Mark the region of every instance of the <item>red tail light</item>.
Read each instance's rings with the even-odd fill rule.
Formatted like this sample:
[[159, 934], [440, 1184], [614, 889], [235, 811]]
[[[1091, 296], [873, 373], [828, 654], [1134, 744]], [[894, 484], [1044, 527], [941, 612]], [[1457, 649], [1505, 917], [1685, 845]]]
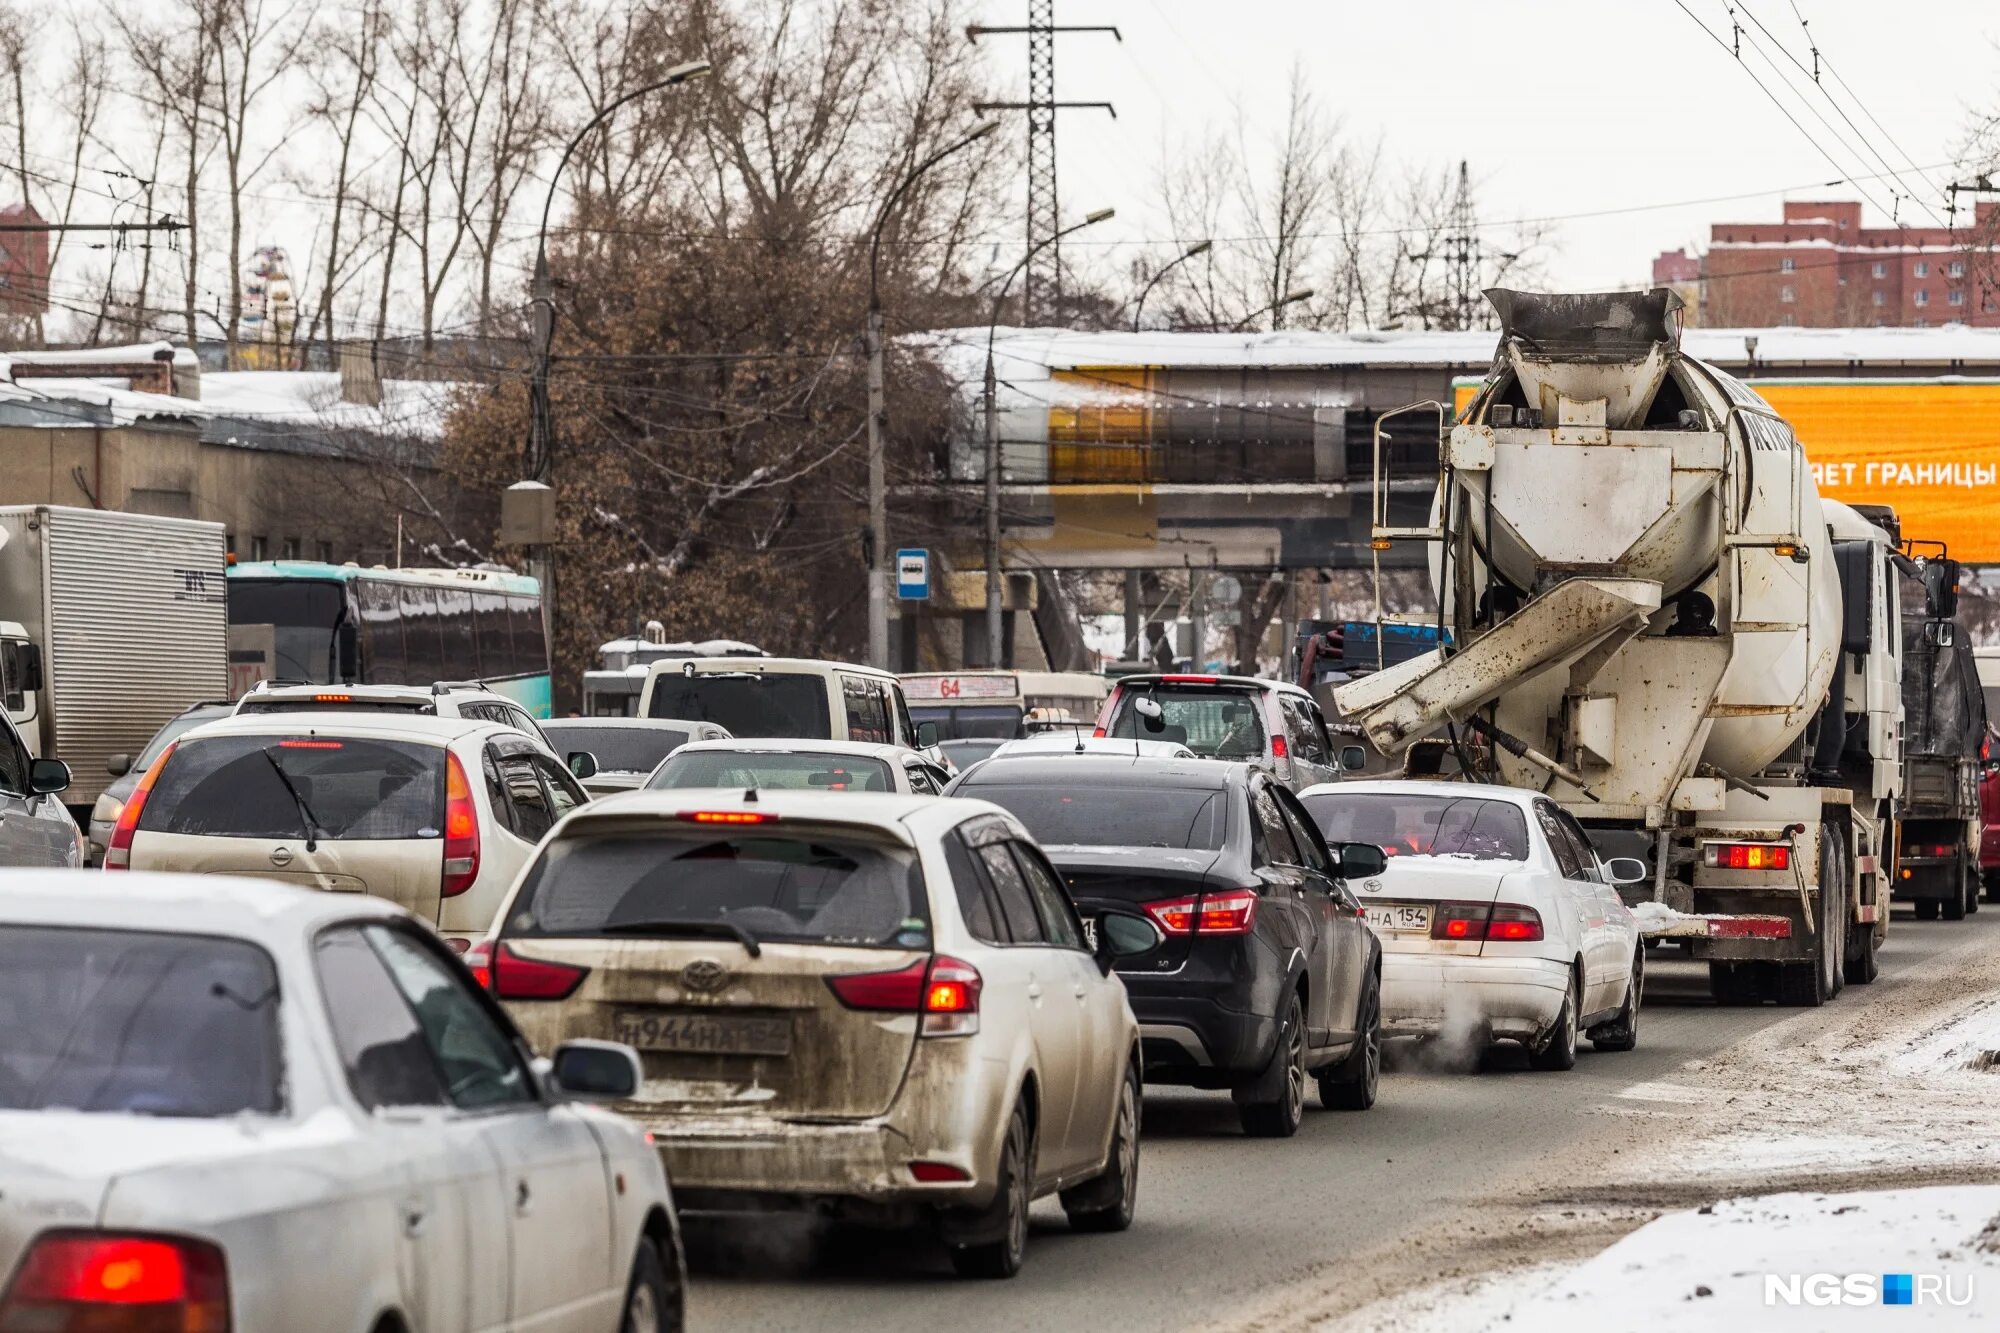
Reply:
[[103, 868], [107, 870], [126, 870], [130, 868], [130, 852], [139, 819], [150, 793], [179, 744], [175, 741], [169, 745], [141, 778], [135, 789], [122, 808], [104, 856]]
[[1093, 728], [1093, 738], [1103, 738], [1107, 736], [1107, 729], [1100, 725]]
[[1542, 921], [1535, 909], [1519, 905], [1466, 902], [1441, 902], [1434, 906], [1430, 933], [1432, 939], [1507, 942], [1539, 941], [1544, 938]]
[[914, 1179], [921, 1183], [956, 1183], [969, 1181], [972, 1177], [962, 1168], [945, 1163], [924, 1161], [911, 1162], [909, 1168]]
[[519, 955], [503, 942], [495, 949], [477, 959], [470, 952], [466, 959], [476, 978], [481, 978], [495, 996], [506, 1000], [560, 1000], [571, 995], [588, 975], [589, 968]]
[[463, 961], [471, 973], [476, 983], [483, 989], [492, 991], [491, 954], [491, 946], [488, 941], [483, 940], [473, 943], [463, 954]]
[[0, 1302], [0, 1329], [125, 1333], [228, 1333], [230, 1319], [226, 1265], [221, 1250], [207, 1243], [179, 1238], [73, 1231], [46, 1233], [36, 1241]]
[[1247, 934], [1253, 928], [1258, 895], [1253, 889], [1237, 889], [1154, 902], [1142, 905], [1142, 909], [1167, 935], [1208, 934]]
[[480, 842], [477, 812], [465, 770], [458, 756], [447, 752], [445, 827], [442, 896], [451, 898], [468, 890], [477, 879], [480, 860]]
[[983, 978], [973, 965], [947, 955], [936, 955], [895, 971], [827, 976], [826, 984], [844, 1006], [853, 1010], [922, 1014], [921, 1034], [925, 1036], [965, 1036], [977, 1032]]
[[1272, 755], [1278, 759], [1284, 759], [1288, 757], [1288, 741], [1283, 735], [1274, 735], [1271, 739]]
[[1790, 844], [1730, 843], [1707, 843], [1703, 849], [1705, 865], [1717, 868], [1747, 870], [1786, 870], [1790, 868]]

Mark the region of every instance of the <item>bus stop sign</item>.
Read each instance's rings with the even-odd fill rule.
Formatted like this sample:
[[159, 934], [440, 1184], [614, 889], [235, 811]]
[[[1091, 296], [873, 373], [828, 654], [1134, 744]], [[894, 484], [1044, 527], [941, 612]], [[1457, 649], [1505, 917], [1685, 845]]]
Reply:
[[928, 550], [922, 548], [907, 548], [896, 551], [897, 595], [902, 600], [928, 600], [930, 593]]

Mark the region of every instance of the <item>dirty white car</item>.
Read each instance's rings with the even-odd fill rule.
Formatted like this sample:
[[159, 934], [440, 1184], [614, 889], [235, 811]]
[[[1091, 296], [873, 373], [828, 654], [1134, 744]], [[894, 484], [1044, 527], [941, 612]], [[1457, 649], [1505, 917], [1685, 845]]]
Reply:
[[1386, 1034], [1520, 1042], [1536, 1068], [1567, 1069], [1574, 1065], [1580, 1033], [1601, 1051], [1635, 1047], [1645, 959], [1637, 925], [1614, 885], [1646, 878], [1644, 863], [1624, 857], [1600, 863], [1579, 825], [1553, 803], [1533, 792], [1476, 784], [1390, 780], [1313, 786], [1299, 796], [1330, 842], [1373, 843], [1389, 854], [1384, 874], [1352, 884], [1383, 949], [1383, 1027]]
[[1118, 1231], [1131, 1224], [1137, 1191], [1140, 1071], [1139, 1030], [1112, 962], [1156, 947], [1161, 933], [1137, 913], [1104, 912], [1091, 921], [1095, 949], [1051, 865], [1014, 817], [989, 803], [879, 793], [662, 790], [609, 797], [569, 816], [543, 845], [502, 909], [493, 934], [468, 958], [534, 1041], [612, 1037], [640, 1048], [646, 1076], [640, 1096], [618, 1106], [653, 1131], [688, 1211], [802, 1211], [870, 1224], [935, 1224], [963, 1275], [1007, 1278], [1021, 1267], [1032, 1199], [1057, 1192], [1075, 1230]]
[[512, 1025], [429, 930], [388, 903], [244, 878], [18, 872], [0, 878], [0, 1327], [8, 1330], [324, 1330], [445, 1329], [680, 1330], [684, 1272], [672, 1199], [657, 1156], [633, 1125], [576, 1099], [628, 1095], [639, 1078], [634, 1053], [599, 1042], [556, 1050], [552, 1066], [533, 1062]]

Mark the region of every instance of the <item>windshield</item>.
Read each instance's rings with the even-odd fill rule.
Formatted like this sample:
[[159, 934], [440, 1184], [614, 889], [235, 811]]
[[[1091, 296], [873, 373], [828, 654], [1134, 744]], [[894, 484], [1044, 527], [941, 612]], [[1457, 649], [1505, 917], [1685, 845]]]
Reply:
[[808, 752], [761, 752], [703, 750], [678, 752], [666, 761], [646, 784], [649, 789], [714, 788], [782, 788], [893, 792], [894, 782], [888, 765], [880, 760], [849, 755]]
[[195, 726], [230, 715], [232, 709], [225, 705], [194, 709], [167, 722], [149, 742], [130, 771], [135, 774], [142, 774], [152, 766], [170, 743]]
[[274, 1113], [282, 1109], [277, 977], [271, 959], [261, 949], [242, 941], [162, 932], [0, 925], [0, 1108], [15, 1110], [67, 1109], [187, 1117], [220, 1117], [246, 1112]]
[[533, 866], [505, 933], [530, 936], [672, 934], [657, 923], [732, 926], [747, 931], [759, 942], [795, 942], [866, 947], [927, 948], [930, 926], [921, 872], [913, 853], [837, 837], [755, 834], [710, 836], [698, 829], [683, 836], [614, 836], [557, 840]]
[[[1121, 692], [1108, 734], [1114, 737], [1174, 742], [1186, 745], [1196, 756], [1211, 758], [1240, 759], [1264, 757], [1266, 744], [1257, 691], [1162, 685]], [[1134, 704], [1141, 698], [1151, 698], [1162, 709], [1160, 718], [1141, 717]]]
[[655, 678], [649, 712], [651, 717], [714, 722], [738, 737], [771, 738], [833, 739], [824, 677], [805, 674], [731, 674], [694, 675], [663, 674]]
[[947, 707], [931, 705], [912, 706], [910, 711], [913, 721], [919, 724], [929, 721], [937, 723], [938, 740], [977, 739], [1011, 739], [1021, 734], [1021, 724], [1025, 713], [1019, 705], [999, 705]]
[[1086, 789], [1066, 789], [1052, 785], [996, 782], [964, 784], [952, 794], [991, 801], [1015, 814], [1039, 843], [1046, 845], [1101, 845], [1218, 850], [1224, 845], [1226, 794], [1217, 790], [1093, 784]]
[[1456, 856], [1482, 860], [1525, 861], [1529, 855], [1528, 831], [1521, 809], [1512, 803], [1477, 798], [1418, 794], [1332, 793], [1301, 797], [1329, 844], [1356, 842], [1381, 846], [1388, 855]]
[[627, 727], [576, 727], [544, 722], [541, 729], [558, 756], [588, 751], [595, 759], [601, 772], [649, 773], [665, 757], [691, 739], [688, 730], [655, 725], [638, 725]]
[[327, 580], [230, 578], [228, 582], [228, 618], [230, 626], [272, 625], [275, 653], [271, 671], [276, 678], [324, 684], [335, 679], [334, 631], [344, 612], [347, 592], [344, 584]]
[[141, 831], [208, 836], [289, 838], [305, 835], [301, 801], [308, 807], [319, 837], [342, 840], [432, 839], [440, 837], [444, 799], [445, 752], [441, 747], [386, 740], [303, 738], [272, 735], [202, 738], [182, 745], [169, 757], [141, 812]]

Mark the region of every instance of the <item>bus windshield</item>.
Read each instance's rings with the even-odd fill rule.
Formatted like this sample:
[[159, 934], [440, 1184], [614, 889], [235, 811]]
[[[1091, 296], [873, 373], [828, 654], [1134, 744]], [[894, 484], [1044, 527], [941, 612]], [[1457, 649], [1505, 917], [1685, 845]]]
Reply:
[[338, 582], [309, 579], [231, 579], [228, 585], [228, 619], [231, 627], [271, 625], [273, 632], [273, 672], [277, 678], [312, 683], [332, 683], [335, 679], [335, 632], [346, 603], [346, 588]]

